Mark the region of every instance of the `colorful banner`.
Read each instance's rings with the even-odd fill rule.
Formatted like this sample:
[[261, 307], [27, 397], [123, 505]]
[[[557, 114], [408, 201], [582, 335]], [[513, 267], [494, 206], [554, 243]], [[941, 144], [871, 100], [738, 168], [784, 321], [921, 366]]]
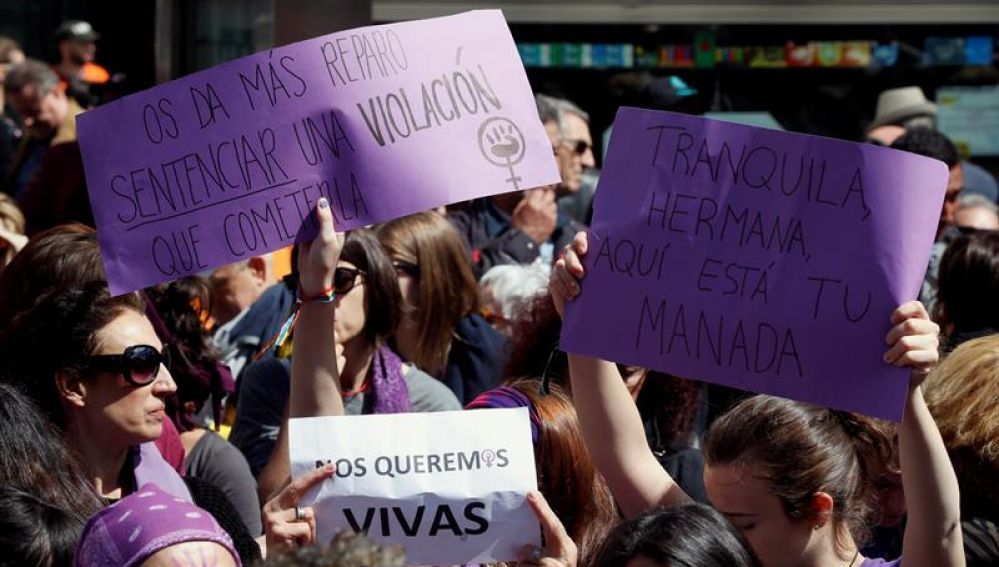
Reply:
[[367, 27], [307, 40], [232, 61], [88, 111], [78, 118], [78, 134], [101, 248], [112, 293], [121, 294], [313, 238], [317, 227], [311, 211], [321, 195], [330, 200], [339, 230], [353, 228], [476, 197], [555, 183], [559, 178], [548, 139], [540, 123], [532, 93], [514, 43], [500, 10], [490, 10], [422, 21]]
[[540, 525], [526, 501], [526, 494], [536, 489], [536, 470], [527, 408], [430, 413], [393, 414], [295, 419], [290, 421], [290, 455], [294, 477], [332, 462], [336, 467], [335, 476], [307, 495], [300, 505], [314, 507], [319, 541], [329, 541], [339, 530], [348, 529], [391, 544], [403, 545], [409, 565], [457, 565], [515, 561], [521, 545], [540, 545]]
[[881, 147], [764, 129], [663, 112], [622, 107], [617, 116], [597, 194], [582, 294], [567, 306], [560, 345], [564, 350], [753, 391], [773, 394], [899, 421], [907, 386], [907, 371], [883, 363], [891, 314], [897, 306], [916, 297], [925, 272], [948, 178], [948, 168], [940, 161]]

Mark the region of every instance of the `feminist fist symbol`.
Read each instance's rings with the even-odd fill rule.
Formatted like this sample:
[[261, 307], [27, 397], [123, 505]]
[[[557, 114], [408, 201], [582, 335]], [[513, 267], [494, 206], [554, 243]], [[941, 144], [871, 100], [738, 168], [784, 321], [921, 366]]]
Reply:
[[501, 117], [494, 117], [483, 122], [478, 131], [478, 140], [480, 151], [485, 159], [494, 165], [507, 168], [510, 176], [505, 180], [513, 185], [514, 190], [519, 190], [519, 183], [523, 179], [515, 174], [513, 166], [519, 163], [524, 158], [525, 141], [523, 135], [517, 126], [507, 118]]

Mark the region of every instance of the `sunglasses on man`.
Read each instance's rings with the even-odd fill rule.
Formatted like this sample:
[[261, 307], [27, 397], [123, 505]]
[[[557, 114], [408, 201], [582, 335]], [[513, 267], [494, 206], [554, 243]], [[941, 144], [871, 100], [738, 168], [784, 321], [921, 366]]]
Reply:
[[592, 145], [588, 142], [584, 140], [563, 140], [560, 144], [569, 148], [572, 152], [578, 156], [583, 156], [588, 151], [592, 150]]
[[107, 372], [122, 375], [129, 384], [136, 387], [145, 386], [155, 381], [161, 366], [169, 367], [170, 361], [168, 346], [164, 345], [162, 351], [148, 345], [135, 345], [126, 348], [122, 354], [108, 355], [93, 355], [87, 358], [87, 369], [92, 371]]

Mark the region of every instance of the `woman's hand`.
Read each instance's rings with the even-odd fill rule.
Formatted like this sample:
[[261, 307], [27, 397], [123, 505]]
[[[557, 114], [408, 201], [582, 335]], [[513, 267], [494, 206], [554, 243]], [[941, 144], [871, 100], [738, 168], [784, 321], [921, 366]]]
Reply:
[[272, 498], [263, 508], [263, 520], [267, 549], [273, 551], [281, 548], [310, 544], [316, 541], [316, 524], [315, 513], [311, 507], [299, 507], [298, 502], [305, 493], [325, 480], [333, 476], [336, 468], [332, 465], [327, 465], [310, 472], [291, 482], [277, 495]]
[[906, 366], [912, 368], [910, 386], [914, 388], [919, 386], [939, 360], [939, 326], [931, 321], [923, 304], [918, 301], [912, 301], [899, 306], [892, 315], [891, 320], [893, 326], [885, 338], [889, 348], [884, 357], [884, 362], [902, 367]]
[[571, 244], [566, 246], [561, 257], [554, 265], [549, 282], [549, 291], [552, 297], [556, 310], [560, 317], [564, 314], [565, 302], [573, 300], [581, 291], [580, 281], [585, 275], [582, 258], [586, 254], [588, 246], [588, 234], [582, 231], [576, 234]]
[[544, 498], [539, 492], [530, 492], [527, 498], [529, 504], [533, 510], [541, 525], [545, 546], [540, 549], [531, 545], [525, 545], [519, 552], [516, 566], [569, 567], [576, 567], [578, 559], [578, 551], [576, 545], [568, 535], [564, 527]]
[[315, 211], [320, 227], [318, 235], [313, 241], [300, 244], [298, 259], [298, 266], [300, 286], [300, 290], [304, 298], [314, 298], [324, 295], [325, 291], [332, 288], [334, 274], [345, 240], [344, 233], [336, 231], [329, 203], [324, 197], [318, 201]]

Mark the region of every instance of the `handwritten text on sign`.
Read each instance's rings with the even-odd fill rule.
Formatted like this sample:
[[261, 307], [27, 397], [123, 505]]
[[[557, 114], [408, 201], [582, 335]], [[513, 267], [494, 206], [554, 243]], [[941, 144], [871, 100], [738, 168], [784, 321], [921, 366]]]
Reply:
[[898, 420], [903, 407], [907, 373], [882, 363], [891, 312], [899, 305], [916, 297], [926, 267], [949, 173], [942, 162], [884, 148], [731, 124], [671, 113], [624, 108], [617, 115], [609, 152], [596, 197], [593, 229], [590, 237], [584, 293], [567, 308], [561, 345], [568, 351], [659, 369], [674, 374]]
[[116, 294], [170, 280], [313, 237], [317, 228], [311, 212], [320, 196], [329, 199], [339, 229], [349, 229], [480, 196], [555, 183], [558, 175], [525, 73], [501, 12], [479, 11], [444, 18], [357, 29], [284, 46], [218, 66], [88, 111], [78, 118], [78, 130], [89, 190], [111, 290]]
[[337, 475], [324, 483], [316, 494], [309, 494], [304, 502], [316, 510], [319, 541], [326, 541], [340, 530], [351, 529], [405, 548], [410, 565], [446, 565], [514, 560], [520, 546], [541, 542], [538, 522], [525, 500], [527, 493], [536, 489], [536, 476], [528, 413], [525, 408], [415, 414], [375, 415], [297, 419], [290, 421], [290, 446], [293, 474], [297, 477], [309, 470], [334, 462]]

